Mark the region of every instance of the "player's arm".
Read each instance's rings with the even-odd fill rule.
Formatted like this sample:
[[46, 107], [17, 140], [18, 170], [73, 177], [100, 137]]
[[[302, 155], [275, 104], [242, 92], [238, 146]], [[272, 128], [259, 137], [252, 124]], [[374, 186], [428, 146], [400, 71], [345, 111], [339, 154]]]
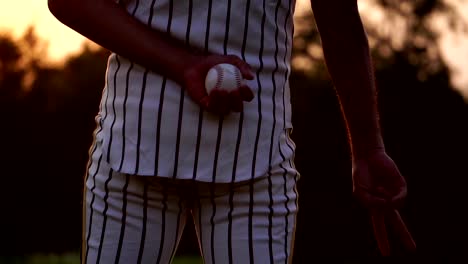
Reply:
[[185, 88], [196, 102], [207, 108], [209, 103], [204, 87], [196, 82], [195, 78], [200, 82], [204, 81], [204, 76], [210, 67], [218, 63], [224, 62], [236, 65], [241, 71], [245, 78], [253, 78], [249, 66], [237, 57], [231, 56], [210, 55], [194, 52], [191, 48], [163, 32], [158, 31], [132, 17], [124, 8], [113, 0], [48, 0], [49, 10], [59, 21], [91, 40], [107, 49], [131, 60], [149, 69], [173, 80]]
[[183, 48], [181, 44], [171, 39], [163, 33], [152, 30], [132, 17], [120, 6], [112, 0], [48, 0], [48, 5], [51, 12], [59, 21], [86, 37], [100, 45], [118, 54], [131, 59], [140, 64], [164, 75], [180, 83], [180, 74], [196, 57]]
[[384, 150], [384, 146], [379, 128], [373, 68], [369, 50], [368, 40], [360, 16], [357, 5], [357, 0], [311, 0], [312, 7], [317, 25], [321, 38], [326, 64], [338, 94], [341, 105], [346, 121], [351, 141], [353, 157], [358, 158], [374, 151]]
[[385, 225], [387, 221], [392, 226], [397, 237], [399, 237], [406, 249], [413, 252], [416, 246], [397, 210], [391, 209], [399, 206], [406, 196], [407, 189], [405, 180], [390, 157], [386, 154], [379, 126], [374, 75], [367, 37], [358, 11], [357, 0], [311, 0], [313, 10], [317, 26], [321, 37], [325, 60], [335, 87], [337, 91], [348, 129], [353, 157], [353, 180], [354, 194], [362, 204], [370, 208], [375, 237], [382, 254], [386, 256], [391, 253]]

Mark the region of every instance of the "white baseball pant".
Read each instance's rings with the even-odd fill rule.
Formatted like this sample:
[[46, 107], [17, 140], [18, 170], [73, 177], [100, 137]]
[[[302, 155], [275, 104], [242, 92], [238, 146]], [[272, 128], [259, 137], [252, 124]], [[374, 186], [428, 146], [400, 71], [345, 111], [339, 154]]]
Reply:
[[204, 262], [213, 264], [218, 263], [291, 263], [297, 211], [297, 199], [296, 184], [299, 177], [291, 159], [286, 157], [284, 162], [271, 170], [267, 176], [252, 181], [232, 184], [218, 184], [204, 183], [153, 176], [141, 176], [125, 174], [114, 171], [102, 158], [99, 144], [95, 144], [90, 161], [85, 183], [84, 198], [82, 254], [82, 263], [170, 263], [174, 255], [188, 216], [192, 214]]

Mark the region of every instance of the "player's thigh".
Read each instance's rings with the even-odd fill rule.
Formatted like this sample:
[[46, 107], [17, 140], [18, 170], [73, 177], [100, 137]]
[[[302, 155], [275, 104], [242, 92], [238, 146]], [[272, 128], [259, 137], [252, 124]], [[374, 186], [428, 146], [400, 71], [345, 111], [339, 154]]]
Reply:
[[185, 206], [176, 193], [165, 185], [155, 181], [156, 177], [138, 176], [118, 173], [112, 170], [100, 156], [94, 158], [91, 164], [85, 185], [84, 217], [82, 255], [82, 263], [169, 263], [175, 251], [185, 223], [186, 217]]
[[206, 194], [200, 197], [199, 202], [194, 213], [194, 217], [202, 248], [203, 256], [206, 263], [286, 263], [290, 262], [294, 235], [297, 210], [296, 175], [285, 169], [276, 172], [262, 179], [229, 188], [225, 186], [215, 187]]

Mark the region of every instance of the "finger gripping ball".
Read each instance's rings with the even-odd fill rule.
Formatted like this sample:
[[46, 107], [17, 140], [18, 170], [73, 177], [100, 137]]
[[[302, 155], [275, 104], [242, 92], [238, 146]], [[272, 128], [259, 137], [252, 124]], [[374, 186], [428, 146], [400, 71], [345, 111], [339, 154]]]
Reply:
[[231, 64], [224, 63], [218, 64], [212, 67], [208, 72], [206, 76], [205, 83], [206, 90], [208, 94], [215, 89], [221, 90], [225, 90], [229, 92], [238, 89], [242, 84], [242, 78], [240, 70], [235, 66]]

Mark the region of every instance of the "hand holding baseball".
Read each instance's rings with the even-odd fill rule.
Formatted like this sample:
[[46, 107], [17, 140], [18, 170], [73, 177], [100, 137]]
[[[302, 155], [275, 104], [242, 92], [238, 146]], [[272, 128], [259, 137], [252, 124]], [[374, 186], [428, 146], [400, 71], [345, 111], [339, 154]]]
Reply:
[[201, 58], [196, 62], [190, 66], [184, 74], [184, 86], [190, 97], [204, 109], [210, 112], [221, 115], [225, 115], [231, 112], [239, 112], [243, 111], [243, 103], [253, 100], [254, 95], [251, 89], [245, 84], [244, 80], [252, 80], [254, 77], [249, 65], [238, 57], [233, 55], [210, 55]]

